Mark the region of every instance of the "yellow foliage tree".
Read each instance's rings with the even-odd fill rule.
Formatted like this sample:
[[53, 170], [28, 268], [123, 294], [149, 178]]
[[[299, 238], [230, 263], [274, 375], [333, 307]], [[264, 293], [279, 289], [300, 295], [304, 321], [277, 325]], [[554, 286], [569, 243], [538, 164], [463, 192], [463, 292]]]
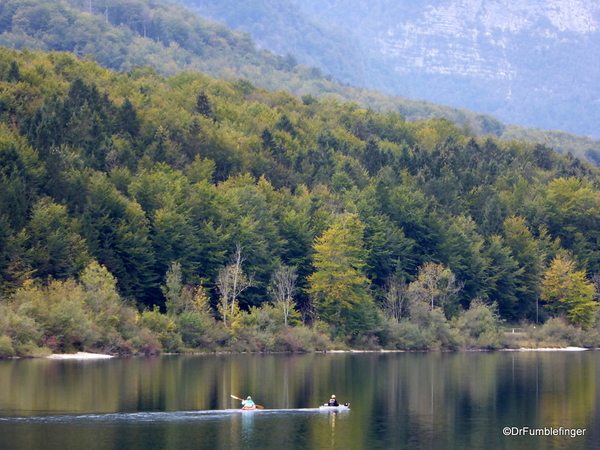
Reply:
[[328, 322], [334, 324], [344, 324], [343, 313], [364, 302], [371, 302], [367, 289], [368, 281], [362, 270], [365, 265], [366, 254], [362, 241], [364, 226], [359, 220], [357, 215], [347, 213], [338, 217], [332, 227], [325, 231], [324, 235], [316, 240], [314, 247], [316, 252], [314, 265], [316, 270], [309, 278], [310, 287], [309, 292], [314, 300], [318, 313]]
[[595, 289], [593, 284], [586, 280], [584, 271], [576, 271], [574, 262], [567, 256], [558, 256], [552, 262], [550, 267], [546, 272], [543, 279], [541, 297], [547, 304], [550, 310], [559, 315], [565, 315], [569, 322], [580, 326], [585, 329], [593, 326], [595, 312], [598, 306], [594, 298]]

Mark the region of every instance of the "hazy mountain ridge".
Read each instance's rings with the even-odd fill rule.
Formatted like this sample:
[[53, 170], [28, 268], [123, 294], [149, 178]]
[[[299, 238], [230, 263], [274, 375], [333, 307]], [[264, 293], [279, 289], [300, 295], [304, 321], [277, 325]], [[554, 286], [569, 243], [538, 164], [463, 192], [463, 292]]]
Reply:
[[[378, 72], [384, 69], [384, 78], [393, 77], [393, 68], [383, 69], [382, 56], [377, 56], [362, 48], [361, 40], [349, 31], [330, 22], [321, 23], [315, 15], [303, 11], [301, 5], [288, 0], [249, 0], [244, 2], [192, 0], [181, 0], [187, 7], [204, 18], [225, 24], [233, 29], [250, 33], [258, 48], [265, 48], [279, 55], [289, 54], [303, 64], [323, 68], [325, 72], [335, 74], [336, 79], [346, 83], [369, 88], [378, 87], [389, 93], [393, 92], [392, 83], [384, 83]], [[372, 79], [377, 79], [378, 83], [373, 84]], [[378, 57], [378, 61], [372, 60]]]
[[[596, 82], [600, 75], [600, 66], [595, 60], [600, 44], [600, 5], [589, 0], [537, 0], [533, 2], [497, 0], [429, 0], [425, 1], [357, 0], [306, 0], [296, 3], [286, 0], [252, 0], [262, 13], [246, 18], [238, 13], [238, 0], [182, 0], [202, 15], [218, 12], [219, 20], [229, 25], [249, 31], [254, 36], [259, 30], [261, 44], [282, 54], [293, 52], [301, 63], [317, 64], [326, 72], [345, 82], [356, 83], [391, 94], [402, 95], [495, 115], [505, 122], [524, 126], [563, 130], [600, 138], [600, 90]], [[300, 10], [303, 34], [292, 28], [285, 34], [275, 25], [291, 12], [290, 3]], [[343, 52], [358, 70], [352, 74], [335, 62], [341, 59], [322, 56], [341, 51], [341, 41], [358, 42]], [[324, 27], [335, 30], [318, 41], [303, 38]], [[269, 9], [259, 9], [266, 3]]]
[[[168, 1], [156, 2], [149, 0], [95, 0], [91, 4], [80, 0], [6, 0], [0, 6], [0, 44], [10, 48], [24, 48], [72, 52], [78, 56], [91, 57], [105, 67], [119, 71], [128, 71], [135, 67], [152, 66], [159, 74], [172, 75], [182, 71], [200, 71], [213, 77], [234, 80], [242, 79], [271, 90], [285, 90], [298, 97], [309, 95], [318, 97], [332, 96], [341, 101], [353, 101], [377, 111], [396, 111], [412, 121], [438, 117], [445, 117], [462, 126], [467, 126], [475, 133], [501, 135], [504, 125], [493, 117], [421, 101], [413, 101], [400, 97], [393, 97], [360, 87], [344, 86], [317, 68], [298, 64], [293, 55], [279, 56], [268, 50], [259, 50], [248, 34], [234, 31], [222, 24], [207, 21], [181, 6]], [[247, 10], [242, 9], [240, 15], [246, 17], [260, 0], [254, 0]], [[352, 58], [340, 58], [341, 62], [350, 66], [356, 61]], [[281, 33], [287, 21], [278, 28]]]

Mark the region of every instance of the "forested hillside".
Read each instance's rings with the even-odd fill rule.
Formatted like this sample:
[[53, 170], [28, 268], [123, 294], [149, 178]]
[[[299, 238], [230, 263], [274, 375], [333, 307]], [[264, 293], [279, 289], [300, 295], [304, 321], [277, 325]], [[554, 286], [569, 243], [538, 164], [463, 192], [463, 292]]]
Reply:
[[0, 309], [0, 347], [5, 354], [28, 354], [40, 347], [129, 352], [223, 347], [257, 350], [327, 348], [329, 338], [341, 345], [396, 348], [460, 348], [473, 345], [493, 348], [504, 345], [497, 328], [498, 320], [543, 322], [552, 316], [571, 323], [554, 327], [593, 344], [596, 307], [594, 283], [600, 270], [600, 181], [598, 170], [570, 155], [561, 156], [542, 145], [480, 137], [441, 118], [411, 124], [396, 113], [379, 114], [357, 105], [305, 96], [300, 100], [283, 91], [271, 92], [243, 80], [229, 82], [186, 71], [168, 78], [148, 68], [118, 74], [67, 54], [0, 49]]
[[329, 75], [325, 75], [317, 68], [299, 65], [292, 54], [281, 56], [257, 48], [249, 35], [234, 31], [221, 24], [206, 21], [182, 6], [171, 2], [157, 2], [149, 0], [95, 0], [91, 2], [80, 0], [7, 0], [0, 5], [0, 44], [9, 48], [23, 48], [70, 52], [79, 57], [86, 56], [113, 70], [129, 70], [135, 67], [153, 66], [160, 74], [172, 75], [183, 70], [198, 70], [215, 77], [222, 77], [229, 80], [244, 78], [262, 87], [287, 90], [298, 97], [305, 94], [318, 95], [327, 94], [347, 100], [357, 101], [376, 110], [398, 110], [405, 116], [416, 119], [438, 116], [446, 116], [457, 122], [473, 126], [476, 131], [496, 133], [502, 125], [495, 119], [485, 116], [480, 117], [468, 111], [461, 111], [422, 102], [411, 102], [401, 98], [391, 98], [373, 91], [341, 85]]
[[[231, 81], [242, 78], [262, 87], [285, 90], [298, 97], [309, 95], [319, 98], [328, 97], [355, 102], [380, 112], [391, 111], [397, 112], [410, 121], [444, 117], [481, 135], [490, 134], [511, 139], [515, 137], [546, 143], [559, 153], [572, 153], [595, 164], [599, 163], [600, 141], [565, 134], [558, 134], [506, 125], [490, 115], [394, 96], [389, 96], [363, 88], [366, 74], [371, 76], [378, 71], [376, 64], [367, 63], [361, 70], [365, 73], [357, 78], [338, 77], [358, 87], [343, 85], [319, 69], [297, 64], [294, 54], [280, 56], [263, 49], [257, 49], [249, 35], [234, 31], [222, 25], [206, 21], [184, 8], [173, 3], [143, 0], [6, 0], [0, 3], [0, 44], [10, 48], [40, 49], [46, 51], [68, 51], [79, 57], [90, 58], [111, 69], [125, 71], [149, 65], [165, 76], [195, 70]], [[360, 58], [353, 56], [358, 49], [354, 42], [344, 41], [335, 45], [329, 45], [318, 54], [332, 64], [337, 64], [343, 73], [353, 70]], [[308, 32], [310, 23], [304, 25], [308, 28], [297, 31], [303, 40], [310, 39], [311, 47], [322, 41], [329, 42], [324, 34]], [[260, 2], [250, 2], [244, 7], [256, 9], [263, 20], [274, 15], [273, 8], [261, 7]], [[296, 30], [303, 23], [296, 21], [292, 27], [290, 23], [271, 23], [265, 31], [282, 30]], [[222, 2], [225, 10], [248, 11]], [[298, 58], [303, 56], [300, 48]]]

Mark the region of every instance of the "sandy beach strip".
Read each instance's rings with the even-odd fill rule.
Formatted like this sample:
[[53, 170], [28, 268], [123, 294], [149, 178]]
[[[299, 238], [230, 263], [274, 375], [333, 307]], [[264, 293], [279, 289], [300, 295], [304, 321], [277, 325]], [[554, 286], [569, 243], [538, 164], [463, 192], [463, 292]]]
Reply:
[[107, 359], [115, 357], [112, 355], [83, 352], [79, 352], [74, 354], [53, 354], [45, 358], [52, 359], [76, 359], [80, 360], [99, 359]]
[[591, 349], [579, 347], [564, 347], [562, 348], [526, 348], [508, 349], [504, 349], [501, 351], [524, 351], [522, 352], [529, 351], [542, 351], [546, 352], [551, 351], [587, 351]]

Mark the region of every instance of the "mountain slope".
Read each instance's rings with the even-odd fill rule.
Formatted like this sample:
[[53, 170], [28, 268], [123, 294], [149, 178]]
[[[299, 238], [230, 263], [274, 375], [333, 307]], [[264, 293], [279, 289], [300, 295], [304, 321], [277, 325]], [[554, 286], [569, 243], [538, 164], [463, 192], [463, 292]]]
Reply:
[[[235, 32], [223, 25], [206, 21], [177, 4], [144, 0], [95, 0], [91, 2], [76, 0], [6, 0], [0, 6], [0, 45], [18, 49], [24, 47], [71, 52], [78, 56], [91, 57], [106, 67], [116, 70], [129, 70], [134, 67], [153, 66], [159, 73], [170, 75], [186, 70], [198, 70], [215, 77], [230, 79], [245, 78], [258, 85], [272, 89], [284, 89], [298, 95], [311, 94], [317, 96], [328, 94], [350, 101], [356, 101], [378, 110], [397, 110], [415, 120], [435, 116], [446, 116], [461, 123], [470, 123], [473, 128], [480, 131], [472, 113], [421, 102], [411, 102], [404, 98], [393, 98], [363, 89], [342, 85], [316, 68], [299, 65], [292, 54], [282, 57], [265, 50], [258, 49], [247, 34]], [[352, 60], [342, 62], [350, 67]]]
[[[334, 74], [337, 79], [345, 83], [370, 88], [377, 88], [389, 93], [393, 92], [393, 84], [394, 70], [382, 64], [383, 60], [364, 50], [360, 39], [345, 29], [334, 25], [330, 22], [321, 24], [310, 14], [305, 12], [302, 6], [292, 1], [250, 0], [242, 2], [186, 0], [181, 2], [204, 18], [225, 24], [234, 29], [250, 33], [252, 37], [259, 47], [269, 49], [277, 54], [283, 55], [290, 54], [303, 64], [322, 68], [327, 73]], [[383, 70], [383, 75], [377, 72]]]
[[[285, 6], [263, 8], [268, 14], [253, 17], [235, 15], [239, 0], [184, 0], [192, 9], [228, 24], [257, 34], [266, 47], [282, 53], [296, 51], [301, 62], [317, 62], [325, 71], [351, 83], [361, 78], [366, 86], [388, 92], [493, 114], [506, 122], [600, 137], [600, 90], [596, 82], [600, 73], [596, 55], [600, 47], [600, 5], [590, 0], [539, 0], [535, 1], [477, 0], [398, 1], [332, 0], [307, 0], [296, 4], [303, 19], [297, 27], [283, 33], [269, 24], [279, 21], [292, 22], [286, 16], [293, 8]], [[356, 69], [354, 75], [341, 71], [327, 59], [317, 56], [338, 48], [343, 41], [358, 43], [348, 54]], [[298, 41], [297, 36], [302, 28], [306, 37], [323, 27], [334, 27], [335, 31], [316, 43], [309, 39]], [[289, 5], [289, 0], [253, 0], [256, 5]]]
[[[353, 101], [378, 111], [397, 111], [412, 122], [435, 117], [446, 117], [477, 134], [505, 135], [508, 139], [523, 138], [549, 144], [560, 153], [569, 152], [598, 164], [600, 152], [600, 142], [563, 134], [549, 134], [539, 130], [528, 130], [514, 126], [507, 126], [492, 116], [401, 97], [384, 95], [376, 91], [341, 84], [318, 69], [297, 64], [294, 55], [279, 56], [267, 50], [258, 49], [248, 35], [233, 31], [222, 25], [206, 21], [182, 7], [171, 3], [136, 0], [6, 0], [0, 4], [0, 45], [15, 48], [27, 47], [71, 52], [80, 57], [89, 57], [114, 70], [129, 70], [134, 67], [153, 66], [160, 74], [171, 75], [184, 70], [191, 71], [198, 70], [215, 77], [222, 77], [229, 80], [246, 79], [257, 86], [285, 90], [297, 96], [310, 95], [318, 98], [328, 96], [348, 101]], [[321, 38], [328, 42], [328, 50], [322, 52], [323, 60], [338, 61], [347, 73], [364, 55], [358, 45], [335, 44], [335, 34], [326, 27], [320, 27], [319, 32], [309, 41], [316, 46]], [[261, 13], [253, 17], [270, 19], [269, 30], [283, 33], [291, 26], [289, 22], [275, 22], [275, 15], [281, 2], [268, 2], [269, 8], [260, 9], [260, 0], [253, 0], [240, 16], [240, 20], [256, 8]], [[316, 25], [304, 13], [305, 21], [297, 39], [310, 36], [311, 27]], [[374, 63], [362, 74], [375, 76]], [[297, 7], [290, 7], [289, 11], [302, 16]]]
[[[248, 35], [233, 31], [223, 25], [206, 21], [177, 4], [142, 0], [96, 0], [91, 3], [78, 0], [6, 0], [0, 7], [0, 44], [12, 48], [38, 48], [44, 50], [69, 51], [78, 56], [91, 57], [106, 67], [116, 70], [129, 70], [134, 67], [152, 66], [161, 74], [170, 75], [183, 71], [201, 71], [209, 75], [232, 80], [242, 78], [268, 89], [283, 89], [297, 96], [308, 95], [319, 97], [326, 95], [349, 101], [354, 101], [378, 111], [398, 111], [410, 120], [419, 120], [435, 117], [446, 117], [481, 134], [491, 133], [497, 135], [503, 131], [503, 125], [493, 117], [421, 101], [415, 102], [402, 97], [391, 97], [378, 92], [340, 84], [329, 75], [325, 75], [317, 68], [299, 65], [293, 55], [279, 56], [268, 51], [258, 49]], [[349, 58], [344, 64], [351, 65], [353, 61]]]

